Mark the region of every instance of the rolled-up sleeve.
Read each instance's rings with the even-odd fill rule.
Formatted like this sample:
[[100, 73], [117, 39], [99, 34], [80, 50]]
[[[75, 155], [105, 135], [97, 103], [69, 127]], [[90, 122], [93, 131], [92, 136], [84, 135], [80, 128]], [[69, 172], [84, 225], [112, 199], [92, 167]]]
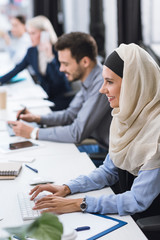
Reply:
[[[97, 212], [103, 214], [113, 213], [117, 213], [120, 215], [131, 215], [135, 213], [141, 212], [147, 209], [151, 205], [153, 201], [160, 193], [159, 183], [160, 181], [160, 168], [157, 169], [140, 171], [138, 175], [135, 179], [131, 188], [131, 190], [117, 195], [113, 194], [109, 195], [110, 196], [104, 195], [96, 198], [91, 196], [86, 196], [86, 201], [88, 206], [86, 210], [88, 212], [93, 212], [93, 213]], [[70, 189], [72, 194], [78, 192], [86, 192], [92, 190], [100, 189], [106, 186], [110, 186], [118, 180], [118, 176], [117, 169], [114, 165], [112, 161], [108, 154], [103, 165], [97, 169], [87, 176], [81, 176], [74, 180], [73, 180], [66, 184]]]

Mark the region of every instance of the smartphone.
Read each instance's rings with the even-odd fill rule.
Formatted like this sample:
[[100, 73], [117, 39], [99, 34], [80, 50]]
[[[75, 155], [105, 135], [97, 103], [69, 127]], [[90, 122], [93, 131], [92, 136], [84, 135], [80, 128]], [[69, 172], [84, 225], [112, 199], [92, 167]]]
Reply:
[[40, 41], [41, 43], [50, 42], [50, 37], [48, 32], [47, 31], [43, 31], [41, 32]]
[[38, 146], [38, 144], [33, 143], [30, 141], [24, 141], [22, 142], [10, 143], [9, 146], [10, 151], [11, 150], [15, 150], [23, 148], [31, 147], [34, 146]]

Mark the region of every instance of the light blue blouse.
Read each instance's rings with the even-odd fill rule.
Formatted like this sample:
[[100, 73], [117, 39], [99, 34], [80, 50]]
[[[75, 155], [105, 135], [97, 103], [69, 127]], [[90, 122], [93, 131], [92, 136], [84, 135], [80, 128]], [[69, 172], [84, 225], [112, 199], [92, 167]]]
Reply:
[[[144, 211], [150, 206], [153, 201], [160, 193], [160, 167], [158, 169], [139, 171], [138, 175], [135, 179], [131, 188], [131, 190], [117, 195], [113, 194], [108, 196], [107, 195], [103, 195], [99, 197], [86, 196], [87, 207], [86, 212], [90, 212], [94, 213], [97, 212], [103, 214], [113, 213], [117, 213], [120, 215], [131, 215], [135, 213]], [[117, 169], [110, 158], [108, 154], [103, 164], [98, 168], [93, 171], [87, 176], [82, 175], [77, 178], [66, 183], [69, 187], [72, 194], [79, 192], [86, 192], [92, 190], [100, 189], [106, 186], [110, 186], [118, 181], [118, 173]]]

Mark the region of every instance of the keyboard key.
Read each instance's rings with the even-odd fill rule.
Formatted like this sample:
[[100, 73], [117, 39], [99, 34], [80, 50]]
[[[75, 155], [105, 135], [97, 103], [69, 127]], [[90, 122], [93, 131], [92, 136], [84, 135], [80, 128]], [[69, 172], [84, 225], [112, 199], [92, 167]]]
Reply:
[[20, 192], [22, 193], [18, 193], [18, 198], [21, 214], [23, 220], [32, 220], [40, 216], [40, 211], [36, 210], [34, 210], [32, 209], [34, 205], [34, 201], [32, 201], [30, 200], [30, 196], [27, 194]]

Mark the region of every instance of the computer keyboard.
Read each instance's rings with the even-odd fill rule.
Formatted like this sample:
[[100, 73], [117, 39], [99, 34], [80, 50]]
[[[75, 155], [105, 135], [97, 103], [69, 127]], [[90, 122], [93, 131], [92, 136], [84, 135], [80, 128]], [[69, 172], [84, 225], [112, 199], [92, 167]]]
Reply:
[[34, 205], [34, 201], [32, 201], [30, 200], [30, 196], [28, 194], [21, 192], [19, 193], [18, 194], [18, 200], [20, 208], [21, 214], [23, 220], [32, 220], [40, 216], [40, 211], [36, 210], [34, 210], [32, 209]]

